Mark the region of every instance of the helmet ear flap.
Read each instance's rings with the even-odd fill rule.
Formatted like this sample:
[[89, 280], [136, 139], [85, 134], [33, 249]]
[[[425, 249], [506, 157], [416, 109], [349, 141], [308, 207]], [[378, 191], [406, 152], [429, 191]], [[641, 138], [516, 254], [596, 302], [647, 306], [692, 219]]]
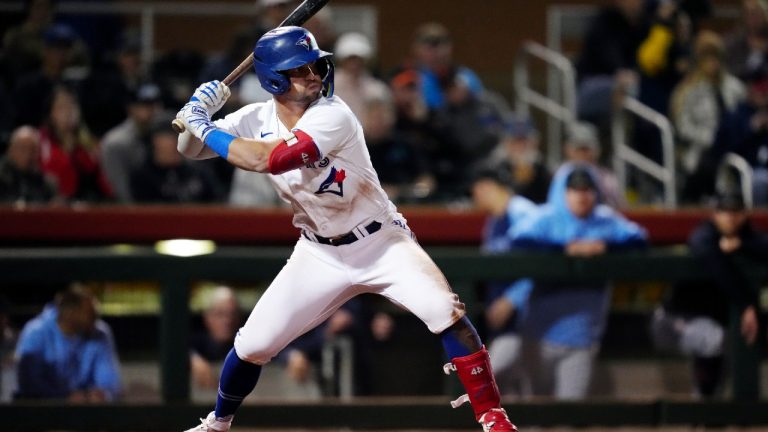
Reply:
[[290, 81], [286, 76], [274, 71], [268, 66], [258, 60], [259, 59], [254, 58], [254, 68], [261, 84], [264, 89], [270, 93], [277, 95], [285, 93], [290, 88]]
[[323, 83], [322, 94], [325, 97], [332, 97], [334, 92], [334, 64], [330, 56], [327, 56], [320, 59], [325, 61], [327, 70], [322, 82]]

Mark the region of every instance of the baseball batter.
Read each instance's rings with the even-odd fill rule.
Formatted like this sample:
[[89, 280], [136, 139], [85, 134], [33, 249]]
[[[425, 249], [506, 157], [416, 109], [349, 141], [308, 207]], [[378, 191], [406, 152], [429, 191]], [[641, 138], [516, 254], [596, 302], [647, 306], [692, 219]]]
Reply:
[[417, 315], [433, 333], [440, 335], [451, 362], [445, 366], [446, 372], [455, 371], [468, 393], [451, 404], [455, 406], [469, 400], [478, 421], [485, 431], [515, 431], [500, 403], [498, 390], [490, 367], [489, 358], [457, 295], [453, 293], [440, 270], [415, 240], [406, 223], [382, 189], [370, 160], [360, 124], [343, 101], [333, 95], [333, 64], [328, 53], [319, 49], [313, 35], [302, 27], [282, 27], [264, 34], [254, 48], [254, 67], [261, 84], [274, 98], [268, 102], [249, 105], [213, 123], [211, 117], [229, 97], [229, 88], [218, 81], [202, 84], [176, 117], [183, 121], [187, 131], [179, 137], [178, 150], [190, 158], [200, 159], [220, 156], [239, 168], [267, 174], [280, 195], [294, 210], [293, 224], [302, 231], [290, 258], [255, 306], [244, 326], [240, 329], [222, 369], [216, 407], [200, 425], [188, 431], [228, 431], [237, 408], [256, 385], [261, 368], [293, 340], [322, 322], [350, 298], [362, 293], [377, 293]]

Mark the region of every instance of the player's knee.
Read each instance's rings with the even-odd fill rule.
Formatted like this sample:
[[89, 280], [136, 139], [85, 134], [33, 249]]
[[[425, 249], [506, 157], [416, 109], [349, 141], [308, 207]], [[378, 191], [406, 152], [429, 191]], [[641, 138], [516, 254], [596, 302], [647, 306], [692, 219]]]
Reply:
[[245, 361], [259, 365], [263, 365], [267, 363], [279, 352], [279, 348], [275, 347], [275, 344], [264, 338], [244, 338], [239, 333], [235, 340], [234, 347], [239, 358]]

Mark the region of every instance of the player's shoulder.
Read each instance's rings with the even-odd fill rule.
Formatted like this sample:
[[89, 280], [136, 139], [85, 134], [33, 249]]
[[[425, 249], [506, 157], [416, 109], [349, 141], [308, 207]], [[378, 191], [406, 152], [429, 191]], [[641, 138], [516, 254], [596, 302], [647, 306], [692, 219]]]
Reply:
[[322, 97], [311, 104], [307, 110], [307, 113], [313, 112], [314, 113], [321, 113], [325, 115], [334, 115], [344, 117], [355, 117], [348, 105], [338, 96], [335, 95], [331, 97]]

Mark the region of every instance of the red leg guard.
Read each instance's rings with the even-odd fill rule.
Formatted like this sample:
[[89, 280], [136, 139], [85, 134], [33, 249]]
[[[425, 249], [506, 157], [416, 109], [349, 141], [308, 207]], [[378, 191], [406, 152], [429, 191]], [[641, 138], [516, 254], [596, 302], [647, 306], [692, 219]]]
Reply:
[[467, 356], [453, 358], [452, 362], [456, 369], [457, 374], [467, 393], [471, 405], [478, 420], [479, 421], [483, 414], [491, 409], [500, 407], [500, 394], [491, 369], [490, 359], [487, 351], [484, 346], [481, 350]]

